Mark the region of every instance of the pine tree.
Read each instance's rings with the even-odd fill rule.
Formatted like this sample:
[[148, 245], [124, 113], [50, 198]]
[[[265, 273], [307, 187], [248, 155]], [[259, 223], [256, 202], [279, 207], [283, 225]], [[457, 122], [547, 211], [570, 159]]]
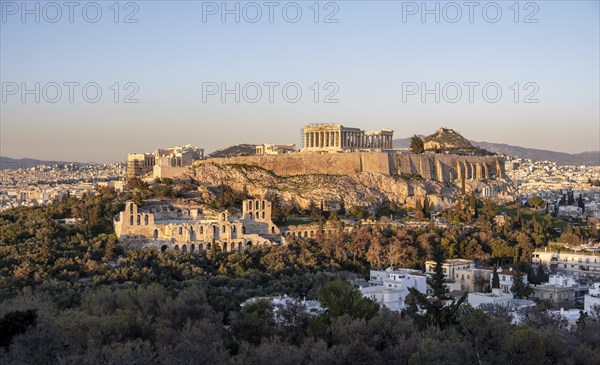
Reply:
[[445, 275], [443, 271], [443, 264], [445, 260], [445, 253], [443, 248], [441, 245], [437, 245], [433, 251], [433, 259], [435, 262], [434, 273], [432, 276], [432, 280], [431, 287], [434, 293], [434, 296], [440, 300], [446, 299], [446, 293], [444, 279]]
[[493, 269], [492, 284], [492, 288], [500, 288], [500, 282], [498, 273], [497, 268], [495, 265]]
[[513, 284], [511, 288], [511, 292], [512, 292], [515, 298], [520, 299], [527, 298], [532, 294], [533, 290], [529, 285], [524, 283], [524, 275], [522, 272], [514, 270], [513, 273]]

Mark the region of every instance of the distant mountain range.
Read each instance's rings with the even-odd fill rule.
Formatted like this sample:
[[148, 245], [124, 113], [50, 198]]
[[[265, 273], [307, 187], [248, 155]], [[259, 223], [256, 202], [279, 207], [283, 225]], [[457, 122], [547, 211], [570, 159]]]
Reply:
[[[495, 153], [502, 154], [510, 156], [539, 161], [550, 161], [565, 165], [581, 164], [592, 165], [600, 165], [600, 151], [587, 152], [576, 154], [572, 154], [547, 150], [536, 149], [510, 145], [506, 144], [485, 142], [469, 141], [474, 145]], [[396, 148], [409, 148], [411, 137], [393, 140], [393, 146]]]
[[33, 159], [28, 158], [16, 159], [0, 156], [0, 170], [8, 169], [31, 168], [40, 165], [68, 164], [73, 163], [77, 165], [85, 165], [86, 163], [75, 162], [55, 161], [49, 161]]

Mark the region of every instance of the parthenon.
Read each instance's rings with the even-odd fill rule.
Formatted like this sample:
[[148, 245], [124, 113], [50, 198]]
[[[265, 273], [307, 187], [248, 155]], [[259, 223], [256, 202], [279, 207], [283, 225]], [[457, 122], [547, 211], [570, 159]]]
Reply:
[[377, 131], [364, 131], [358, 128], [345, 127], [339, 124], [311, 124], [303, 127], [303, 152], [310, 152], [321, 151], [332, 152], [346, 150], [375, 149], [392, 149], [393, 131], [388, 129], [384, 129]]

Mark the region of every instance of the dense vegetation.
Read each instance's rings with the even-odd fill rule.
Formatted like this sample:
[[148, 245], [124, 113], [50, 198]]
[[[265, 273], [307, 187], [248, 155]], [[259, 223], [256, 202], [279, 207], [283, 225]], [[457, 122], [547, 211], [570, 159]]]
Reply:
[[[462, 224], [438, 230], [432, 224], [423, 228], [399, 227], [383, 222], [334, 237], [319, 235], [314, 239], [302, 240], [281, 247], [252, 249], [237, 253], [222, 253], [216, 249], [199, 254], [121, 248], [112, 232], [112, 219], [130, 196], [119, 196], [110, 190], [100, 190], [96, 196], [70, 197], [44, 207], [19, 208], [0, 213], [0, 330], [0, 363], [123, 363], [352, 364], [405, 363], [592, 364], [600, 347], [600, 323], [597, 318], [584, 318], [576, 329], [567, 330], [564, 324], [541, 311], [529, 312], [522, 325], [513, 325], [502, 310], [490, 315], [463, 305], [444, 310], [437, 301], [429, 301], [403, 315], [384, 310], [361, 296], [344, 279], [366, 275], [370, 267], [396, 266], [422, 268], [425, 260], [442, 256], [470, 258], [488, 264], [513, 264], [527, 272], [531, 251], [562, 235], [561, 240], [577, 240], [597, 237], [598, 233], [570, 227], [561, 233], [555, 230], [556, 222], [549, 216], [518, 209], [503, 225], [494, 222], [495, 209], [490, 203], [466, 200], [455, 209], [442, 213], [448, 221]], [[265, 301], [239, 307], [248, 298], [284, 294], [297, 298], [318, 299], [328, 310], [314, 317], [303, 312], [296, 301], [280, 309]], [[186, 191], [168, 180], [149, 186], [141, 186], [133, 197], [140, 199], [155, 195], [180, 196]], [[338, 225], [337, 214], [327, 215], [314, 206], [309, 214], [316, 220], [328, 219]], [[231, 204], [244, 195], [223, 189], [226, 198], [218, 204]], [[285, 219], [289, 211], [277, 206], [279, 219]], [[64, 218], [77, 218], [74, 224], [60, 223]], [[422, 203], [423, 220], [430, 213]], [[432, 316], [435, 311], [445, 318]]]

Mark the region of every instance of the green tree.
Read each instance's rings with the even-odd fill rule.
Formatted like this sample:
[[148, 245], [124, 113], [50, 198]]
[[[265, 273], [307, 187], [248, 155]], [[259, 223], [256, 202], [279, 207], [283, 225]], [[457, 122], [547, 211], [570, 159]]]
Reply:
[[497, 268], [494, 264], [492, 280], [492, 288], [500, 288], [500, 282]]
[[411, 138], [410, 145], [410, 149], [413, 153], [418, 154], [422, 154], [424, 151], [424, 144], [423, 139], [415, 135]]
[[322, 305], [327, 308], [327, 314], [333, 318], [339, 317], [346, 314], [354, 318], [358, 318], [369, 319], [376, 315], [379, 309], [379, 305], [369, 299], [363, 297], [360, 292], [347, 282], [340, 280], [335, 280], [329, 282], [322, 287], [317, 296], [317, 298]]
[[544, 201], [541, 197], [537, 196], [532, 196], [528, 201], [528, 205], [534, 208], [540, 208], [545, 206], [545, 202]]
[[525, 275], [522, 271], [513, 270], [513, 284], [511, 288], [511, 292], [512, 292], [515, 298], [520, 299], [527, 298], [533, 293], [533, 289], [529, 287], [529, 285], [524, 283], [524, 279]]

